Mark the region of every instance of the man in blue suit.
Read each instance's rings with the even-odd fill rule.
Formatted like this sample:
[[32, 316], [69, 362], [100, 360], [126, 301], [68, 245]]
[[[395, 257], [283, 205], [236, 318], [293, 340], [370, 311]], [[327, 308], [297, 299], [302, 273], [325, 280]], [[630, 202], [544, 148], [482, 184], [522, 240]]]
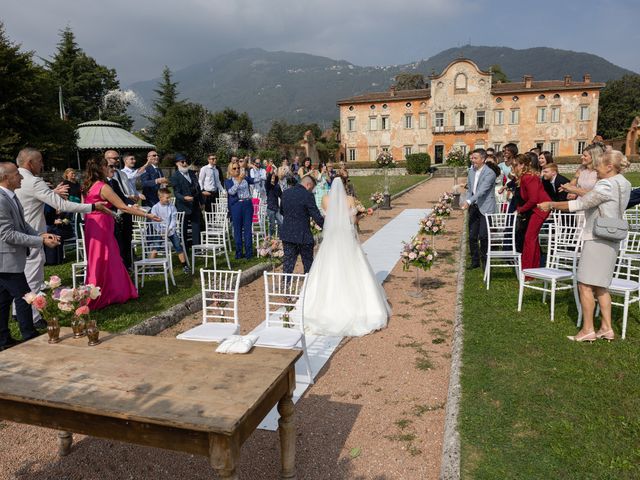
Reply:
[[143, 189], [143, 194], [145, 198], [143, 204], [147, 206], [152, 207], [159, 202], [158, 195], [158, 191], [161, 187], [166, 185], [168, 181], [164, 176], [161, 169], [158, 167], [159, 163], [159, 156], [157, 151], [153, 150], [147, 153], [147, 159], [150, 164], [141, 176], [141, 181]]
[[202, 200], [200, 187], [195, 173], [188, 168], [187, 159], [183, 154], [177, 153], [174, 161], [177, 169], [170, 179], [176, 201], [175, 207], [178, 212], [185, 212], [183, 227], [183, 232], [186, 237], [188, 224], [190, 223], [192, 232], [191, 245], [200, 245], [200, 239], [201, 211]]
[[469, 170], [467, 184], [468, 194], [467, 199], [461, 208], [469, 210], [468, 226], [469, 232], [469, 247], [472, 261], [469, 269], [474, 269], [480, 267], [480, 261], [484, 265], [486, 261], [488, 242], [488, 233], [486, 224], [485, 215], [496, 212], [496, 203], [494, 189], [496, 175], [493, 170], [485, 165], [487, 155], [485, 150], [480, 148], [473, 151], [470, 157], [472, 166]]
[[306, 176], [301, 179], [300, 183], [284, 191], [281, 198], [281, 205], [283, 220], [280, 236], [283, 243], [284, 256], [283, 261], [283, 273], [292, 273], [299, 254], [301, 256], [305, 273], [309, 273], [313, 260], [314, 239], [310, 229], [310, 217], [322, 228], [324, 219], [316, 205], [315, 198], [312, 192], [316, 184], [315, 180], [311, 176]]

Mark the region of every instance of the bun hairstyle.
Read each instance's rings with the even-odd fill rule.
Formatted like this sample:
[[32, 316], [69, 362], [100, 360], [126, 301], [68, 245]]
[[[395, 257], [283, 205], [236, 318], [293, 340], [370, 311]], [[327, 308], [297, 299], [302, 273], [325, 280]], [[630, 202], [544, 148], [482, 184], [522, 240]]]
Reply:
[[619, 173], [627, 169], [630, 165], [630, 163], [625, 155], [621, 152], [617, 150], [612, 150], [606, 152], [596, 160], [594, 160], [594, 167], [602, 163], [613, 166], [617, 173]]

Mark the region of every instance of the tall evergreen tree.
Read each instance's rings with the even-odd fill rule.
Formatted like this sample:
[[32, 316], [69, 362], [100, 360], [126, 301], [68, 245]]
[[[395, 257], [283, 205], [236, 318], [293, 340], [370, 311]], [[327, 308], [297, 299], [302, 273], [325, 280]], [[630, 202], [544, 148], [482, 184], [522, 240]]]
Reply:
[[621, 79], [609, 81], [601, 92], [599, 102], [598, 132], [608, 139], [625, 137], [633, 119], [637, 116], [640, 116], [640, 75], [624, 75]]
[[5, 34], [4, 25], [0, 22], [0, 157], [4, 160], [15, 158], [19, 149], [28, 146], [42, 150], [48, 165], [62, 167], [67, 166], [75, 146], [75, 131], [73, 125], [60, 119], [58, 107], [58, 90], [44, 69], [33, 62], [33, 52], [22, 52], [20, 46], [11, 42]]
[[167, 112], [175, 105], [181, 103], [177, 100], [178, 94], [177, 86], [179, 82], [172, 82], [172, 71], [165, 65], [162, 74], [162, 78], [154, 92], [158, 97], [153, 103], [154, 114], [150, 116], [145, 117], [150, 123], [146, 130], [146, 137], [153, 143], [157, 144], [156, 136], [160, 130], [167, 130], [162, 125], [167, 115]]
[[495, 64], [490, 67], [490, 69], [492, 73], [492, 79], [493, 83], [499, 83], [497, 82], [505, 83], [509, 82], [509, 80], [507, 76], [503, 71], [500, 65], [499, 64]]
[[109, 91], [119, 89], [119, 83], [115, 69], [108, 68], [97, 63], [95, 59], [87, 55], [77, 44], [73, 33], [69, 26], [60, 32], [60, 37], [55, 54], [46, 64], [55, 83], [62, 88], [65, 107], [70, 120], [75, 123], [94, 120], [100, 117], [105, 120], [110, 120], [119, 122], [126, 128], [131, 128], [133, 121], [126, 113], [127, 102], [111, 102], [105, 105], [105, 97]]

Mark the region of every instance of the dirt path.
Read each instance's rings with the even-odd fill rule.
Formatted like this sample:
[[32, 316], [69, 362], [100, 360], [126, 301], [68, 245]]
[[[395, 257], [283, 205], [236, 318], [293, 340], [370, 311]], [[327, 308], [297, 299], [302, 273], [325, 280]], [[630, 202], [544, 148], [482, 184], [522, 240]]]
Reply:
[[[457, 211], [446, 223], [448, 233], [436, 240], [440, 257], [433, 269], [422, 276], [423, 298], [414, 298], [406, 294], [414, 287], [415, 272], [402, 272], [402, 266], [399, 262], [383, 284], [394, 313], [387, 328], [364, 337], [345, 340], [322, 370], [316, 381], [296, 406], [297, 438], [296, 464], [299, 479], [436, 479], [439, 473], [444, 425], [444, 413], [449, 377], [451, 339], [455, 309], [457, 251], [463, 222], [461, 213]], [[56, 433], [51, 430], [0, 421], [0, 479], [199, 479], [213, 478], [206, 458], [75, 435], [75, 446], [70, 456], [60, 459], [56, 456]], [[279, 447], [277, 433], [257, 430], [242, 448], [239, 472], [242, 479], [279, 479]], [[452, 179], [433, 179], [395, 201], [391, 211], [380, 211], [361, 223], [363, 241], [406, 208], [429, 208], [442, 192], [451, 188]], [[260, 323], [264, 310], [263, 287], [260, 279], [242, 288], [240, 313], [243, 334]], [[201, 318], [195, 314], [160, 335], [173, 336], [199, 323]]]

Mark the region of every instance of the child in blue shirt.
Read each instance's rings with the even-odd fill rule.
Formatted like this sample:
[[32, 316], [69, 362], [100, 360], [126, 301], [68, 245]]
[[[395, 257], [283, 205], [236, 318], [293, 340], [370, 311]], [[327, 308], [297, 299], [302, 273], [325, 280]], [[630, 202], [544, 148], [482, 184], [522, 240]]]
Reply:
[[[159, 189], [158, 194], [159, 202], [154, 205], [151, 210], [151, 213], [161, 218], [164, 225], [167, 229], [167, 237], [172, 243], [182, 265], [184, 273], [190, 274], [190, 270], [186, 263], [186, 259], [185, 254], [182, 248], [181, 240], [176, 231], [176, 217], [177, 211], [174, 205], [170, 204], [171, 195], [168, 189]], [[151, 257], [155, 256], [154, 251]]]

